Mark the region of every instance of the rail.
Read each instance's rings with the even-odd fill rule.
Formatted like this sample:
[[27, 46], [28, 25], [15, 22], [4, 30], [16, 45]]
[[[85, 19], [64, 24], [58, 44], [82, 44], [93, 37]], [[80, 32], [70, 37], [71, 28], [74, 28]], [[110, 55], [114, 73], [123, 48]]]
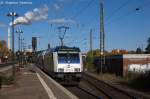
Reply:
[[86, 80], [98, 90], [102, 92], [104, 94], [111, 99], [120, 99], [120, 97], [124, 97], [124, 99], [139, 99], [133, 95], [130, 94], [115, 87], [101, 80], [97, 79], [94, 77], [84, 73], [83, 75], [83, 79], [85, 79]]

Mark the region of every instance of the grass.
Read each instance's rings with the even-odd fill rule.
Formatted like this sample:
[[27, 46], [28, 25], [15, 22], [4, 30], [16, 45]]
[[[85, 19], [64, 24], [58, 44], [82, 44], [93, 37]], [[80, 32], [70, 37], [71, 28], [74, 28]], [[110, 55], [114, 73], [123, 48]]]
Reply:
[[127, 78], [128, 78], [127, 81], [128, 82], [127, 85], [132, 88], [142, 91], [146, 92], [150, 92], [150, 72], [146, 72], [148, 73], [140, 74], [136, 74], [138, 75], [133, 74], [129, 74]]
[[149, 95], [150, 91], [150, 72], [146, 72], [148, 73], [140, 74], [134, 73], [130, 73], [125, 77], [117, 76], [114, 74], [109, 74], [107, 73], [98, 75], [102, 77], [100, 78], [103, 79], [111, 83], [111, 82], [115, 82], [124, 86], [126, 86], [132, 89], [138, 90], [144, 92], [148, 93]]

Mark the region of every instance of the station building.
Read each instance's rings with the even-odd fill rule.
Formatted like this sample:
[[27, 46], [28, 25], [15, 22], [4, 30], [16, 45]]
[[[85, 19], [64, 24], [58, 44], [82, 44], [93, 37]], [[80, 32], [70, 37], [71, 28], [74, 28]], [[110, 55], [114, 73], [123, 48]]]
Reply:
[[107, 56], [106, 59], [106, 63], [107, 71], [112, 73], [116, 73], [114, 74], [121, 76], [126, 76], [129, 72], [140, 73], [144, 73], [148, 71], [150, 71], [150, 54], [124, 54], [122, 55], [115, 55]]

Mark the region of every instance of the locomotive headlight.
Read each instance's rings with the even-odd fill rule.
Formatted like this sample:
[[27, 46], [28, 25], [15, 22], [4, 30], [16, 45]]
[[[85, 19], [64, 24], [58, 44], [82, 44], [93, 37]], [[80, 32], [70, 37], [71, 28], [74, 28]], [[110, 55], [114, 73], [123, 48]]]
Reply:
[[80, 72], [80, 68], [75, 68], [74, 71], [76, 72]]
[[64, 69], [62, 68], [58, 68], [58, 72], [64, 72]]

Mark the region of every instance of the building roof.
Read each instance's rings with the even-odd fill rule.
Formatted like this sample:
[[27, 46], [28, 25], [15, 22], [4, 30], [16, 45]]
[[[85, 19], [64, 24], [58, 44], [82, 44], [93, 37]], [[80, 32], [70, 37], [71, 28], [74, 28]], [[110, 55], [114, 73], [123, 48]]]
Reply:
[[54, 52], [61, 51], [76, 51], [80, 52], [80, 49], [77, 47], [73, 47], [61, 46], [57, 46], [54, 50]]
[[113, 55], [105, 57], [107, 58], [111, 59], [109, 58], [118, 59], [125, 58], [123, 59], [127, 58], [125, 59], [132, 58], [137, 58], [135, 59], [140, 58], [138, 59], [145, 58], [150, 58], [150, 54], [124, 54], [120, 55]]
[[150, 54], [123, 54], [123, 58], [150, 58]]

